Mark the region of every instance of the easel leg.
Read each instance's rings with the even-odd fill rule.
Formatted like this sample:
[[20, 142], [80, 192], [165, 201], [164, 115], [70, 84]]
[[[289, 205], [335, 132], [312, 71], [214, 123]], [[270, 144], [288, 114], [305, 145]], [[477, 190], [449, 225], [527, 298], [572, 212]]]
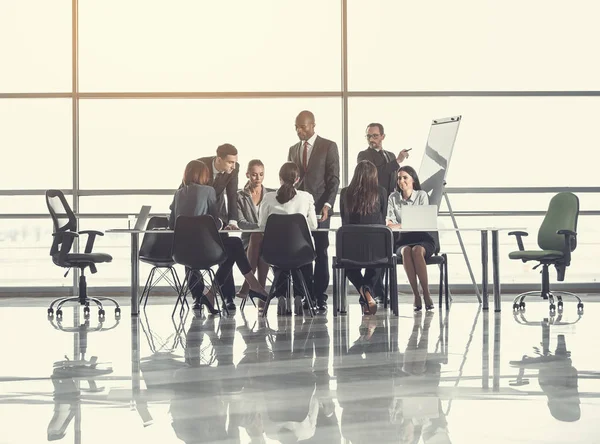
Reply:
[[[482, 300], [478, 285], [477, 285], [468, 257], [460, 232], [461, 231], [456, 231], [457, 236], [462, 252], [463, 256], [465, 260], [470, 277], [478, 299], [478, 303], [482, 303]], [[458, 225], [455, 218], [447, 193], [443, 193], [453, 224], [454, 228], [458, 229]]]

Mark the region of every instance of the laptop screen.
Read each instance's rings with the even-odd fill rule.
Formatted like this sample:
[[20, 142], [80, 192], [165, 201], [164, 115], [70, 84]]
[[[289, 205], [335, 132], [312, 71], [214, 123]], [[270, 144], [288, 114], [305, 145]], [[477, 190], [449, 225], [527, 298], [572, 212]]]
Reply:
[[140, 231], [145, 229], [146, 227], [146, 223], [150, 212], [151, 206], [149, 205], [146, 205], [142, 206], [134, 227], [134, 230], [138, 230]]

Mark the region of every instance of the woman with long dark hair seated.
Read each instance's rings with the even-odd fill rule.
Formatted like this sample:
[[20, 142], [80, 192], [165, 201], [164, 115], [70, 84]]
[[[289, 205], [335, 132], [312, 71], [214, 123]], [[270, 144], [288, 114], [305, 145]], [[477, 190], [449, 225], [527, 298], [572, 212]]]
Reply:
[[[378, 186], [378, 176], [377, 169], [373, 163], [367, 160], [363, 160], [356, 165], [353, 177], [348, 187], [342, 189], [340, 196], [340, 211], [342, 219], [342, 225], [353, 224], [374, 224], [385, 225], [385, 220], [387, 209], [387, 191], [382, 187]], [[366, 268], [363, 275], [361, 269], [346, 269], [346, 275], [360, 294], [360, 301], [363, 308], [363, 315], [375, 314], [377, 310], [377, 304], [373, 297], [373, 288], [382, 275], [382, 268]]]
[[[175, 227], [177, 217], [181, 215], [190, 216], [211, 215], [215, 221], [218, 230], [222, 228], [223, 224], [218, 215], [218, 209], [216, 195], [214, 188], [207, 185], [211, 173], [207, 165], [198, 160], [192, 160], [186, 166], [183, 178], [183, 185], [174, 195], [169, 222], [170, 229]], [[219, 267], [216, 273], [217, 280], [221, 285], [232, 271], [234, 262], [248, 283], [253, 296], [266, 300], [267, 293], [257, 280], [247, 259], [241, 239], [237, 237], [221, 237], [227, 255], [227, 259]], [[188, 285], [195, 300], [195, 309], [199, 309], [201, 304], [206, 305], [211, 314], [219, 313], [214, 308], [214, 293], [211, 289], [203, 296], [204, 283], [191, 273]]]
[[[428, 232], [403, 232], [396, 245], [398, 253], [402, 255], [402, 260], [414, 297], [414, 312], [422, 310], [422, 303], [417, 280], [420, 281], [427, 312], [432, 310], [434, 306], [429, 292], [426, 259], [432, 256], [435, 251], [435, 240]], [[406, 205], [429, 205], [429, 198], [426, 192], [422, 190], [418, 176], [415, 170], [409, 166], [403, 166], [398, 171], [398, 189], [389, 196], [387, 216], [387, 225], [392, 228], [402, 228], [402, 208]]]
[[[270, 192], [265, 195], [261, 204], [259, 214], [259, 227], [264, 230], [268, 217], [272, 214], [293, 214], [300, 213], [306, 218], [309, 229], [313, 230], [318, 228], [313, 196], [310, 193], [296, 189], [294, 185], [298, 182], [300, 173], [297, 165], [293, 162], [285, 162], [279, 171], [280, 187], [276, 192]], [[280, 297], [278, 304], [278, 314], [284, 314], [287, 309], [285, 298]], [[302, 268], [304, 278], [308, 284], [308, 279], [312, 273], [311, 264]], [[295, 298], [295, 314], [302, 314], [302, 302], [300, 298]], [[250, 248], [254, 248], [253, 243], [258, 242], [262, 243], [262, 235], [253, 234], [250, 241]], [[273, 282], [273, 286], [282, 281], [280, 271], [276, 271], [277, 273]], [[311, 295], [305, 295], [307, 298]]]

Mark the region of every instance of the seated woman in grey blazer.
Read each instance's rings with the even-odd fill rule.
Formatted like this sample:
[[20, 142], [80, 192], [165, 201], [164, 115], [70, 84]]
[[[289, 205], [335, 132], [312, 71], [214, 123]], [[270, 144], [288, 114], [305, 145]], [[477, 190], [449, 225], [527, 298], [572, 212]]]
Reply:
[[[254, 159], [249, 162], [246, 174], [248, 181], [242, 190], [239, 190], [237, 195], [238, 219], [238, 225], [242, 230], [259, 229], [258, 221], [259, 208], [265, 194], [275, 190], [267, 188], [262, 185], [264, 178], [264, 165], [262, 161], [258, 159]], [[247, 257], [254, 273], [257, 271], [257, 278], [259, 283], [263, 286], [265, 285], [269, 266], [260, 259], [260, 252], [249, 248], [251, 233], [242, 233], [241, 239], [247, 252]], [[247, 297], [249, 288], [248, 284], [245, 281], [240, 290], [236, 296], [243, 299]]]
[[[426, 232], [405, 232], [400, 235], [399, 241], [396, 245], [398, 254], [402, 254], [403, 265], [414, 295], [414, 312], [422, 311], [422, 303], [416, 278], [420, 281], [423, 293], [423, 297], [427, 311], [433, 310], [434, 306], [429, 292], [426, 259], [435, 253], [435, 242], [432, 236]], [[409, 166], [403, 166], [398, 171], [398, 189], [389, 196], [387, 218], [387, 225], [392, 228], [401, 228], [401, 221], [402, 207], [406, 205], [429, 205], [429, 198], [426, 192], [422, 190], [418, 176], [415, 170]]]
[[[300, 174], [298, 167], [294, 162], [287, 162], [280, 168], [279, 175], [281, 187], [275, 192], [270, 192], [265, 195], [259, 209], [259, 227], [263, 229], [265, 228], [267, 220], [271, 214], [295, 214], [300, 213], [306, 217], [309, 229], [313, 230], [318, 228], [318, 224], [315, 210], [314, 199], [310, 193], [296, 189], [294, 185], [298, 182]], [[249, 250], [254, 249], [258, 252], [262, 243], [262, 234], [258, 233], [253, 233], [251, 237]], [[301, 314], [302, 310], [301, 300], [297, 300], [295, 310], [296, 314]], [[311, 276], [312, 271], [306, 268], [302, 270], [305, 280]], [[280, 305], [285, 302], [285, 298], [280, 298], [278, 309], [278, 313], [287, 308]], [[272, 285], [278, 285], [275, 281]]]
[[[342, 219], [342, 225], [353, 224], [374, 224], [385, 225], [385, 220], [387, 209], [387, 190], [378, 185], [378, 172], [376, 166], [368, 160], [363, 160], [356, 165], [353, 177], [348, 187], [342, 189], [340, 196], [340, 211]], [[373, 297], [373, 289], [375, 285], [381, 278], [383, 268], [366, 268], [364, 274], [361, 269], [346, 269], [346, 275], [360, 294], [360, 302], [363, 308], [363, 315], [375, 314], [377, 310], [377, 304]]]
[[[183, 186], [175, 192], [169, 222], [170, 229], [175, 227], [177, 217], [181, 215], [189, 216], [212, 215], [219, 230], [223, 227], [223, 222], [219, 219], [216, 195], [214, 188], [207, 185], [211, 173], [207, 165], [198, 160], [192, 160], [186, 166], [183, 178]], [[236, 237], [221, 237], [222, 242], [227, 253], [227, 260], [220, 265], [216, 273], [217, 280], [222, 284], [231, 272], [234, 262], [248, 283], [253, 297], [266, 300], [268, 294], [255, 277], [246, 256], [241, 239]], [[196, 279], [195, 275], [191, 275], [189, 284], [195, 301], [194, 309], [198, 309], [205, 304], [212, 315], [218, 313], [214, 308], [214, 293], [211, 289], [203, 296], [204, 284], [201, 280]]]

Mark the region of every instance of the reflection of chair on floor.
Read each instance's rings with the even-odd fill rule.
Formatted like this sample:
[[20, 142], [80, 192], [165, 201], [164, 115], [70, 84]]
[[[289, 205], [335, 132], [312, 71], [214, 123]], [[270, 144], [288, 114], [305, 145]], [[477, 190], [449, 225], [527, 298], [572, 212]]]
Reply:
[[[548, 300], [551, 315], [555, 310], [562, 311], [563, 307], [562, 295], [573, 296], [578, 302], [577, 309], [578, 313], [583, 314], [583, 304], [579, 296], [572, 293], [561, 291], [550, 291], [549, 274], [549, 268], [552, 264], [557, 269], [557, 281], [564, 281], [566, 269], [571, 264], [571, 255], [577, 245], [577, 226], [579, 211], [579, 199], [575, 194], [568, 192], [562, 192], [555, 195], [551, 200], [543, 221], [538, 231], [537, 242], [540, 250], [525, 250], [522, 238], [529, 234], [521, 231], [510, 232], [509, 235], [515, 235], [519, 250], [509, 253], [509, 259], [540, 262], [534, 268], [542, 267], [542, 278], [541, 291], [533, 291], [520, 294], [513, 300], [513, 310], [525, 310], [525, 297], [534, 294]], [[557, 304], [553, 303], [555, 293], [557, 297]]]
[[[115, 304], [115, 316], [119, 318], [121, 311], [118, 304], [114, 299], [103, 297], [88, 297], [85, 269], [89, 268], [92, 274], [96, 272], [96, 264], [101, 263], [112, 262], [112, 256], [104, 253], [92, 252], [96, 236], [104, 236], [102, 232], [93, 230], [77, 231], [77, 220], [62, 191], [58, 190], [47, 190], [46, 195], [46, 203], [52, 219], [54, 228], [53, 233], [53, 241], [50, 252], [53, 262], [60, 267], [67, 268], [66, 276], [71, 268], [78, 268], [81, 274], [79, 280], [79, 295], [74, 297], [63, 297], [53, 300], [48, 309], [48, 317], [53, 317], [55, 304], [57, 318], [62, 317], [62, 305], [68, 302], [76, 301], [84, 307], [84, 315], [89, 316], [89, 302], [95, 303], [99, 309], [99, 317], [105, 317], [102, 301], [106, 300]], [[75, 253], [71, 252], [74, 240], [83, 234], [87, 234], [87, 240], [84, 253]]]
[[571, 352], [567, 350], [564, 334], [557, 335], [556, 349], [553, 354], [550, 350], [550, 322], [546, 319], [541, 323], [542, 331], [542, 348], [533, 347], [537, 356], [533, 357], [525, 355], [518, 361], [510, 361], [511, 366], [520, 369], [516, 380], [509, 382], [511, 386], [521, 386], [529, 384], [529, 378], [525, 378], [525, 371], [529, 369], [537, 369], [539, 385], [548, 398], [548, 407], [552, 416], [559, 421], [571, 422], [579, 420], [581, 415], [580, 400], [578, 389], [578, 370], [572, 365]]
[[[98, 332], [114, 329], [118, 324], [118, 320], [110, 328], [104, 328], [101, 321], [95, 328], [90, 328], [89, 319], [79, 326], [69, 327], [63, 326], [59, 319], [57, 323], [51, 322], [54, 328], [62, 331], [75, 333], [78, 339], [75, 359], [71, 360], [65, 356], [65, 360], [55, 362], [51, 378], [54, 388], [54, 412], [47, 429], [47, 436], [49, 441], [62, 439], [65, 435], [66, 430], [73, 418], [79, 423], [81, 419], [80, 407], [82, 400], [82, 391], [92, 394], [102, 393], [105, 387], [99, 387], [95, 381], [99, 378], [113, 372], [112, 367], [107, 364], [99, 363], [96, 355], [86, 359], [87, 347], [87, 333], [92, 332]], [[79, 382], [83, 380], [87, 381], [89, 389], [82, 389]], [[89, 399], [98, 399], [93, 394]], [[76, 424], [76, 434], [80, 427]]]

